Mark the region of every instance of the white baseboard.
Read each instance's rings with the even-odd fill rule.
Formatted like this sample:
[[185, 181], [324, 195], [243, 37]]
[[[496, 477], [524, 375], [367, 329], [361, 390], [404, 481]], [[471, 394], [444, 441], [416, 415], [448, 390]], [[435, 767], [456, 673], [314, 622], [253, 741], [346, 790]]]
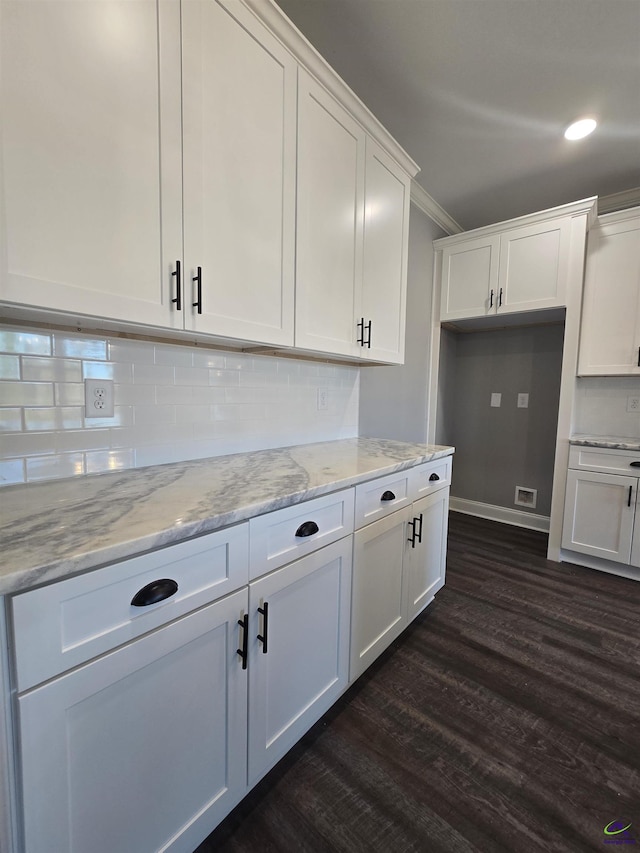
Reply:
[[550, 524], [549, 517], [513, 509], [450, 496], [449, 503], [450, 510], [522, 527], [548, 533]]

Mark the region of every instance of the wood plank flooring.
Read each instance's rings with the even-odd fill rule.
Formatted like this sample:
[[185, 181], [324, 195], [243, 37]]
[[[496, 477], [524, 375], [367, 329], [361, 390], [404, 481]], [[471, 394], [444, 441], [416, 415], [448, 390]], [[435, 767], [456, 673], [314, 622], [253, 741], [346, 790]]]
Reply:
[[631, 823], [626, 849], [640, 849], [640, 583], [573, 566], [546, 561], [546, 535], [451, 512], [446, 586], [429, 608], [198, 849], [197, 853], [360, 853], [476, 851], [480, 853], [608, 850], [603, 828], [613, 820]]

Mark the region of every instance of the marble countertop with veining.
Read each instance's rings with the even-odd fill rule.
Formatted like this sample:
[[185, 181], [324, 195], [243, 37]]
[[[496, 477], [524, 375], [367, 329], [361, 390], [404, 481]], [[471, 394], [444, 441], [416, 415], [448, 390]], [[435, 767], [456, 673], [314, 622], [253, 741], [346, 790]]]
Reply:
[[575, 435], [570, 438], [570, 444], [575, 445], [620, 450], [629, 450], [633, 452], [640, 452], [640, 438], [613, 436]]
[[454, 453], [454, 447], [360, 438], [354, 438], [217, 457], [41, 483], [0, 488], [0, 594], [12, 593], [226, 527], [254, 516]]

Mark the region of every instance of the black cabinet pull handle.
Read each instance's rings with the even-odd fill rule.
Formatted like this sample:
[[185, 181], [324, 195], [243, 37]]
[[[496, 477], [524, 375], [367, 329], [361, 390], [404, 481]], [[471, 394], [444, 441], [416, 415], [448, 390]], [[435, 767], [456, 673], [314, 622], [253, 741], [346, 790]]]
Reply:
[[493, 305], [494, 295], [494, 292], [493, 287], [490, 292], [490, 309]]
[[440, 478], [438, 474], [434, 472], [434, 473], [431, 474], [429, 478], [429, 481], [438, 481]]
[[364, 347], [364, 318], [363, 316], [357, 324], [358, 334], [357, 343]]
[[628, 501], [627, 506], [630, 507], [631, 507], [631, 502], [633, 487], [631, 486], [629, 486]]
[[307, 537], [319, 532], [319, 528], [316, 522], [312, 521], [306, 521], [297, 528], [295, 535], [297, 537]]
[[172, 303], [176, 304], [176, 308], [179, 312], [182, 308], [181, 295], [181, 261], [177, 259], [176, 264], [176, 270], [170, 274], [171, 276], [176, 278], [176, 296], [172, 299]]
[[640, 346], [638, 349], [638, 360], [637, 364], [639, 368], [640, 366]]
[[502, 303], [503, 289], [501, 286], [499, 293], [498, 303], [498, 307], [501, 307]]
[[365, 346], [370, 349], [371, 347], [372, 324], [372, 320], [369, 320], [367, 324], [367, 329], [368, 333], [366, 342], [363, 342], [363, 346]]
[[247, 670], [248, 648], [248, 614], [245, 614], [244, 618], [237, 621], [237, 623], [243, 630], [242, 648], [237, 649], [237, 654], [242, 658], [242, 669]]
[[131, 605], [138, 607], [148, 606], [154, 604], [170, 597], [178, 591], [178, 586], [177, 582], [171, 579], [160, 579], [147, 584], [136, 593], [131, 601]]
[[410, 521], [408, 521], [408, 525], [411, 526], [411, 536], [406, 540], [411, 543], [411, 547], [415, 550], [416, 542], [416, 531], [415, 527], [416, 523], [416, 519], [415, 518]]
[[267, 653], [268, 633], [268, 603], [264, 601], [263, 608], [257, 607], [258, 613], [262, 614], [263, 618], [263, 633], [257, 635], [257, 639], [262, 642], [262, 651], [265, 655]]
[[630, 467], [640, 467], [640, 461], [634, 461], [630, 463]]
[[396, 498], [395, 494], [391, 491], [390, 490], [386, 490], [382, 495], [380, 499], [382, 501], [388, 501], [395, 500]]
[[421, 512], [417, 520], [419, 521], [419, 525], [418, 530], [416, 537], [418, 543], [422, 543], [423, 518], [423, 514]]
[[196, 276], [192, 278], [192, 282], [196, 282], [197, 286], [197, 296], [196, 300], [192, 305], [197, 308], [197, 313], [202, 315], [202, 268], [198, 265]]

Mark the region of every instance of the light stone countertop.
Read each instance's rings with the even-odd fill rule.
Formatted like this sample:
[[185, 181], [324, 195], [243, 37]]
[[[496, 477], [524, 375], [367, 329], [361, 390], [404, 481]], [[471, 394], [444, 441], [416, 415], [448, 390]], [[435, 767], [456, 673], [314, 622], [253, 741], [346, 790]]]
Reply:
[[574, 435], [570, 439], [570, 444], [573, 445], [585, 446], [619, 450], [629, 450], [633, 452], [640, 451], [640, 438], [613, 436]]
[[226, 527], [254, 516], [454, 453], [454, 447], [361, 438], [354, 438], [217, 457], [41, 483], [0, 488], [0, 594], [12, 593]]

